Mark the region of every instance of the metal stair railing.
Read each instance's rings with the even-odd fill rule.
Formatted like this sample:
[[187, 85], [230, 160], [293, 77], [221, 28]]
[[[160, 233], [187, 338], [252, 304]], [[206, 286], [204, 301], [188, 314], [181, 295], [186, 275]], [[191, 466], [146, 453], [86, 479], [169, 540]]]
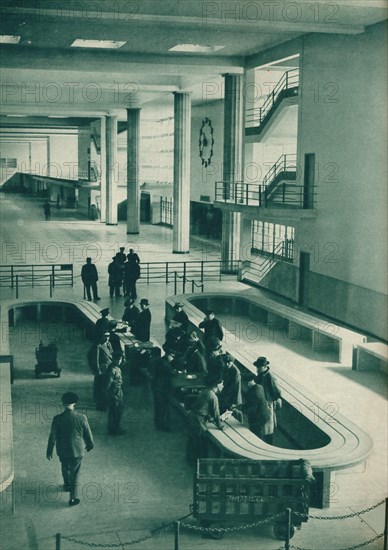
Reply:
[[240, 278], [243, 279], [246, 273], [252, 273], [257, 275], [259, 280], [263, 278], [272, 268], [278, 261], [292, 260], [292, 255], [289, 253], [293, 251], [293, 241], [288, 241], [287, 246], [284, 240], [277, 245], [269, 256], [261, 257], [264, 258], [263, 262], [254, 262], [251, 260], [245, 260], [242, 264], [240, 274]]
[[270, 186], [276, 179], [280, 174], [287, 172], [296, 172], [296, 154], [287, 154], [285, 155], [281, 155], [274, 165], [273, 164], [264, 177], [262, 183], [266, 186]]
[[280, 98], [281, 94], [289, 90], [293, 90], [297, 91], [299, 87], [299, 67], [285, 72], [270, 94], [268, 96], [261, 107], [254, 107], [246, 111], [246, 122], [252, 126], [260, 126], [274, 107], [276, 103]]

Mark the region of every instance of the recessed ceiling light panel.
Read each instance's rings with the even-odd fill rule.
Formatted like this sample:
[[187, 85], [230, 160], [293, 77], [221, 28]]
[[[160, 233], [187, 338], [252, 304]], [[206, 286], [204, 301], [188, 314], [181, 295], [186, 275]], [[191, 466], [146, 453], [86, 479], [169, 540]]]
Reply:
[[18, 44], [20, 40], [21, 37], [20, 36], [8, 35], [0, 35], [0, 43], [7, 44]]
[[182, 52], [193, 53], [213, 53], [218, 51], [224, 48], [226, 46], [220, 45], [210, 45], [192, 44], [188, 43], [188, 44], [181, 43], [169, 49], [168, 51]]
[[88, 48], [111, 49], [119, 49], [127, 42], [123, 41], [99, 40], [92, 40], [76, 39], [71, 45], [71, 47]]

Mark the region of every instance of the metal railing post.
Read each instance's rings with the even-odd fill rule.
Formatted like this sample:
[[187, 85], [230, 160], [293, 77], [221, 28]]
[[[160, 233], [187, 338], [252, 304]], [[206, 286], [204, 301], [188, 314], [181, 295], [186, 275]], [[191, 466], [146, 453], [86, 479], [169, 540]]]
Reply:
[[52, 298], [53, 284], [53, 278], [51, 274], [50, 276], [50, 298]]
[[288, 70], [285, 74], [285, 88], [288, 89]]
[[192, 293], [194, 293], [194, 289], [195, 283], [194, 285], [194, 280], [191, 281], [192, 285], [191, 284], [192, 288]]
[[182, 293], [185, 294], [186, 284], [186, 278], [187, 277], [183, 276], [182, 287]]
[[16, 281], [16, 297], [18, 300], [19, 294], [19, 277], [17, 274], [15, 279]]
[[286, 535], [285, 546], [285, 550], [289, 550], [290, 548], [290, 538], [291, 532], [290, 534], [291, 528], [291, 509], [289, 508], [286, 509], [287, 517], [287, 526]]
[[202, 259], [201, 264], [201, 282], [203, 282], [204, 278], [204, 263]]
[[183, 262], [183, 274], [184, 288], [183, 293], [185, 293], [185, 289], [186, 275], [187, 277], [186, 272], [186, 262]]
[[246, 184], [246, 198], [245, 205], [248, 205], [248, 194], [249, 186], [250, 185]]
[[55, 284], [55, 267], [53, 264], [52, 269], [52, 285], [54, 288]]
[[35, 266], [31, 265], [31, 283], [33, 289], [34, 286], [34, 267]]
[[56, 541], [55, 550], [61, 550], [61, 533], [56, 533], [55, 537], [56, 539]]
[[13, 290], [14, 286], [14, 266], [11, 266], [11, 287]]
[[149, 263], [147, 263], [147, 286], [149, 283]]
[[174, 295], [178, 294], [177, 293], [177, 272], [174, 272]]
[[286, 185], [284, 181], [283, 183], [283, 188], [282, 199], [283, 205], [285, 202], [285, 185]]
[[74, 286], [74, 281], [73, 268], [73, 264], [71, 264], [71, 286]]
[[384, 535], [384, 541], [383, 550], [387, 550], [388, 532], [388, 498], [386, 498], [385, 501], [385, 516]]
[[180, 521], [175, 521], [175, 529], [174, 546], [174, 550], [179, 550], [179, 546], [180, 528]]
[[166, 284], [167, 285], [169, 281], [168, 276], [168, 262], [166, 262], [165, 267]]

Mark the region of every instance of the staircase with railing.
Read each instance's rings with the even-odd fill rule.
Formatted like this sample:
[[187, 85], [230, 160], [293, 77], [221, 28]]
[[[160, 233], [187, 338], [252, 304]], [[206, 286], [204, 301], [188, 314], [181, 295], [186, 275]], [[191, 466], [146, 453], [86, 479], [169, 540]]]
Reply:
[[247, 206], [255, 206], [272, 208], [276, 207], [299, 208], [303, 208], [303, 186], [296, 184], [296, 154], [289, 154], [287, 155], [282, 155], [270, 169], [264, 177], [261, 183], [232, 182], [218, 181], [215, 185], [215, 201], [223, 203], [232, 203]]
[[257, 256], [257, 259], [253, 260], [244, 260], [241, 265], [238, 279], [242, 281], [247, 280], [258, 284], [272, 269], [279, 261], [293, 262], [293, 241], [288, 240], [280, 242], [273, 250], [272, 253], [264, 255]]
[[299, 68], [286, 71], [282, 77], [268, 96], [261, 107], [256, 107], [246, 110], [246, 125], [245, 132], [246, 136], [260, 135], [268, 123], [272, 116], [284, 99], [297, 96], [299, 92]]

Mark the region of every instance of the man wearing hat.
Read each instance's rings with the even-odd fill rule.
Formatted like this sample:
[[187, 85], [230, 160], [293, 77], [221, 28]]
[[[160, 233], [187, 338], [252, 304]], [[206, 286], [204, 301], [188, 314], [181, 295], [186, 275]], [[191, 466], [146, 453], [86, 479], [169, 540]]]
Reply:
[[221, 342], [223, 338], [223, 332], [220, 321], [215, 317], [214, 311], [208, 310], [204, 319], [198, 326], [204, 330], [204, 341], [207, 351], [212, 341], [217, 340]]
[[57, 454], [61, 463], [61, 467], [64, 484], [64, 490], [70, 492], [69, 506], [74, 506], [80, 503], [78, 496], [78, 478], [85, 447], [88, 452], [93, 449], [94, 445], [92, 433], [86, 416], [75, 411], [74, 409], [79, 397], [74, 392], [67, 392], [62, 395], [62, 402], [65, 408], [64, 412], [54, 417], [52, 423], [47, 447], [46, 456], [48, 460], [52, 459], [54, 446], [56, 446]]
[[248, 389], [245, 395], [245, 401], [242, 408], [247, 417], [249, 428], [253, 433], [262, 439], [264, 439], [265, 433], [265, 425], [270, 421], [270, 411], [265, 396], [263, 386], [256, 384], [256, 376], [251, 372], [246, 378], [247, 385]]
[[222, 414], [227, 410], [235, 410], [234, 414], [236, 418], [241, 419], [241, 413], [240, 411], [242, 402], [241, 391], [241, 374], [238, 368], [234, 363], [234, 357], [227, 352], [223, 357], [225, 365], [223, 376], [223, 388], [220, 394], [220, 413]]
[[168, 432], [171, 430], [170, 425], [170, 402], [173, 389], [173, 364], [175, 357], [175, 353], [172, 351], [168, 351], [164, 356], [156, 361], [153, 366], [153, 378], [151, 384], [154, 400], [154, 424], [156, 429], [159, 430]]
[[123, 266], [124, 265], [120, 264], [118, 256], [112, 257], [112, 262], [108, 266], [108, 275], [109, 273], [108, 283], [110, 291], [110, 299], [114, 296], [119, 297], [121, 296], [120, 291], [123, 281]]
[[95, 325], [96, 339], [98, 341], [100, 341], [101, 337], [103, 336], [105, 332], [109, 331], [109, 322], [108, 318], [109, 312], [109, 308], [105, 308], [100, 311], [101, 318], [97, 320]]
[[151, 313], [149, 309], [149, 303], [148, 299], [141, 299], [140, 304], [140, 312], [138, 316], [131, 329], [132, 333], [134, 334], [135, 338], [143, 342], [146, 342], [150, 340]]
[[175, 323], [179, 323], [180, 325], [181, 330], [187, 333], [188, 328], [189, 324], [189, 319], [187, 315], [183, 310], [184, 306], [182, 302], [176, 302], [174, 306], [175, 312], [175, 313], [172, 319]]
[[123, 288], [124, 296], [128, 296], [136, 300], [137, 296], [136, 282], [140, 277], [140, 266], [138, 262], [133, 260], [128, 253], [127, 260], [123, 266]]
[[270, 371], [269, 365], [270, 363], [266, 357], [261, 356], [253, 363], [257, 370], [256, 382], [263, 387], [265, 396], [269, 409], [270, 417], [264, 426], [263, 431], [263, 440], [270, 444], [273, 444], [273, 435], [277, 424], [276, 413], [276, 409], [280, 409], [282, 404], [281, 397], [281, 392], [278, 386], [275, 378]]
[[205, 349], [196, 332], [192, 331], [188, 338], [187, 347], [187, 351], [185, 357], [186, 369], [189, 374], [194, 373], [207, 374], [207, 365], [205, 357]]
[[100, 300], [97, 289], [98, 273], [96, 267], [92, 262], [92, 258], [88, 257], [86, 259], [86, 264], [83, 265], [81, 271], [81, 278], [85, 288], [88, 300], [90, 301], [92, 300], [91, 295], [91, 289], [93, 294], [93, 300]]
[[207, 422], [213, 422], [218, 429], [223, 429], [220, 417], [219, 408], [218, 394], [222, 391], [223, 383], [221, 378], [217, 378], [208, 374], [205, 381], [206, 387], [199, 395], [194, 404], [188, 416], [188, 430], [187, 459], [191, 464], [195, 464], [196, 458], [207, 457], [207, 440], [206, 433], [208, 429]]

